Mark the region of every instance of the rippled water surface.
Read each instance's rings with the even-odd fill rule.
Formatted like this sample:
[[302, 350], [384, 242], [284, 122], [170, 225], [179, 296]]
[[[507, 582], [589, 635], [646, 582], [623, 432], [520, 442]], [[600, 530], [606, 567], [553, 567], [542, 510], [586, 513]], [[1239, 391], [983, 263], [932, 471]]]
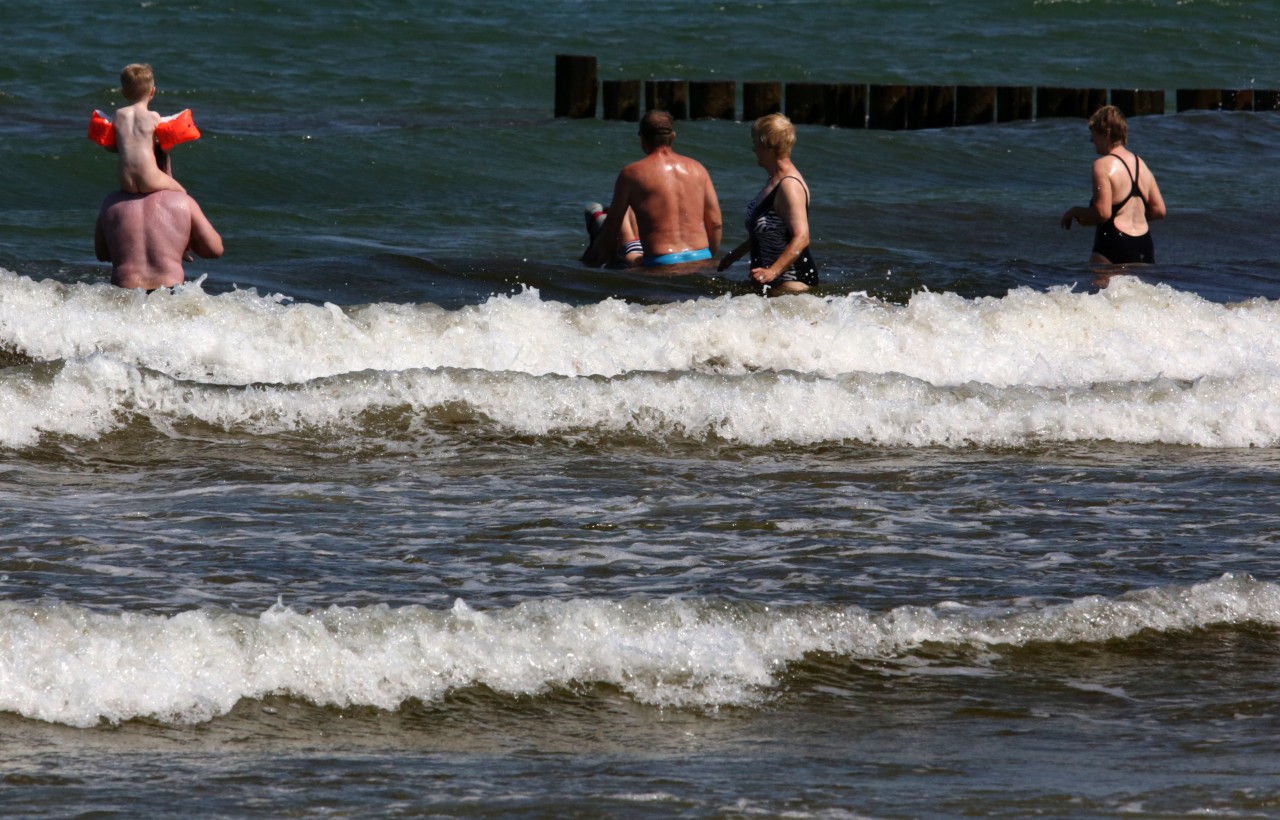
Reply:
[[[92, 7], [82, 2], [10, 5], [0, 32], [0, 140], [9, 180], [0, 198], [0, 808], [10, 814], [820, 817], [1274, 815], [1276, 757], [1280, 397], [1275, 112], [1173, 112], [1177, 88], [1280, 88], [1268, 3], [984, 0], [979, 3], [543, 4], [398, 2]], [[813, 188], [813, 247], [824, 281], [811, 295], [769, 301], [748, 293], [743, 272], [663, 278], [579, 268], [584, 202], [607, 199], [618, 167], [639, 155], [632, 123], [552, 118], [554, 55], [597, 54], [601, 77], [1164, 88], [1169, 113], [1132, 119], [1130, 145], [1158, 176], [1170, 217], [1153, 228], [1160, 264], [1101, 288], [1085, 264], [1091, 236], [1057, 227], [1062, 211], [1087, 200], [1092, 147], [1078, 118], [902, 133], [801, 126], [795, 158]], [[187, 285], [149, 295], [113, 289], [91, 251], [95, 207], [114, 179], [113, 159], [83, 138], [91, 110], [115, 108], [119, 67], [142, 58], [156, 66], [162, 114], [190, 106], [205, 136], [174, 151], [176, 172], [225, 237], [226, 257], [190, 265]], [[762, 182], [743, 122], [679, 122], [678, 146], [707, 164], [725, 209], [727, 244], [742, 240], [741, 210]]]

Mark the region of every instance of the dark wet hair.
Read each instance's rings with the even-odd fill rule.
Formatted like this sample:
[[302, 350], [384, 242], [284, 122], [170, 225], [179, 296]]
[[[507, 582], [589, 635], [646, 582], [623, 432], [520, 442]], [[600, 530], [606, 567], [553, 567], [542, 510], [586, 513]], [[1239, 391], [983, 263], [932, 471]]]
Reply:
[[646, 113], [640, 122], [639, 131], [640, 136], [653, 146], [671, 146], [675, 136], [672, 117], [668, 112], [655, 109]]
[[1100, 108], [1089, 118], [1089, 127], [1097, 133], [1107, 134], [1112, 143], [1118, 143], [1122, 145], [1127, 144], [1127, 121], [1120, 109], [1113, 105], [1108, 105]]

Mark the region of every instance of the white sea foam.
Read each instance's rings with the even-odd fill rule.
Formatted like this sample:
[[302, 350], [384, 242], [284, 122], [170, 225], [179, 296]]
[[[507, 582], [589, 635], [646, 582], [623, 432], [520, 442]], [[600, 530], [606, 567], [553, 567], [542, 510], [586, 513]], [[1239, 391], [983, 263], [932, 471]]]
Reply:
[[638, 435], [654, 438], [715, 438], [747, 444], [845, 442], [903, 446], [1018, 446], [1033, 443], [1102, 440], [1221, 447], [1270, 447], [1280, 441], [1280, 377], [1257, 374], [1228, 379], [1103, 384], [1080, 388], [997, 388], [986, 385], [937, 386], [899, 375], [850, 375], [831, 379], [801, 374], [767, 372], [737, 375], [638, 373], [614, 378], [542, 376], [481, 371], [429, 370], [360, 373], [295, 385], [222, 386], [185, 382], [98, 355], [41, 368], [11, 368], [0, 375], [0, 444], [10, 447], [36, 446], [44, 433], [90, 438], [102, 436], [139, 417], [163, 432], [194, 422], [262, 436], [293, 431], [365, 435], [368, 412], [405, 411], [422, 426], [432, 418], [473, 418], [522, 435]]
[[699, 371], [738, 373], [763, 369], [831, 376], [849, 373], [906, 375], [931, 384], [1060, 387], [1116, 382], [1223, 377], [1280, 370], [1280, 304], [1260, 299], [1232, 306], [1210, 303], [1193, 294], [1122, 279], [1101, 294], [1017, 289], [1003, 298], [967, 299], [951, 293], [919, 293], [904, 307], [864, 297], [766, 299], [728, 296], [650, 307], [611, 300], [579, 307], [543, 301], [534, 289], [451, 312], [429, 305], [380, 304], [351, 308], [294, 303], [244, 290], [210, 296], [195, 282], [149, 295], [104, 286], [37, 281], [0, 270], [0, 344], [39, 359], [67, 359], [98, 352], [183, 379], [229, 384], [297, 383], [346, 372], [449, 368], [574, 376]]
[[765, 299], [727, 296], [649, 308], [611, 300], [578, 308], [542, 300], [533, 290], [451, 312], [428, 305], [314, 306], [242, 291], [212, 297], [194, 283], [148, 296], [102, 286], [39, 282], [0, 271], [0, 346], [52, 364], [0, 371], [0, 445], [30, 447], [45, 433], [90, 437], [104, 435], [137, 415], [162, 430], [191, 421], [262, 433], [320, 428], [360, 433], [362, 414], [386, 410], [469, 415], [523, 435], [622, 433], [659, 437], [716, 437], [749, 444], [855, 441], [891, 445], [1002, 445], [1095, 440], [1225, 447], [1274, 446], [1280, 437], [1280, 304], [1260, 299], [1228, 307], [1164, 287], [1123, 280], [1101, 293], [1017, 290], [1000, 299], [921, 293], [902, 307], [863, 297]]
[[755, 704], [767, 699], [788, 666], [813, 653], [829, 653], [850, 659], [907, 659], [925, 643], [986, 651], [1037, 643], [1071, 643], [1123, 639], [1144, 630], [1167, 631], [1253, 623], [1280, 627], [1280, 586], [1231, 575], [1200, 585], [1147, 590], [1112, 599], [1093, 597], [1041, 608], [1024, 605], [995, 610], [950, 605], [901, 607], [878, 615], [855, 607], [767, 607], [684, 600], [549, 601], [524, 604], [508, 610], [475, 611], [459, 600], [448, 613], [413, 607], [334, 608], [307, 614], [278, 604], [257, 617], [196, 610], [172, 616], [99, 613], [67, 605], [0, 604], [0, 709], [32, 718], [78, 726], [143, 717], [179, 722], [203, 722], [228, 712], [239, 699], [284, 694], [322, 705], [364, 705], [393, 710], [411, 698], [434, 702], [454, 690], [479, 685], [511, 695], [536, 695], [554, 688], [596, 683], [615, 686], [647, 705], [702, 708]]

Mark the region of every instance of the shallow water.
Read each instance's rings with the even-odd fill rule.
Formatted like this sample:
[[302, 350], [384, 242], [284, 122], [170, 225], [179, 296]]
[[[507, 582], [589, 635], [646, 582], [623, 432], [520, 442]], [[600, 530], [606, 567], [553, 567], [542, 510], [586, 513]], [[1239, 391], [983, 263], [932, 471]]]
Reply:
[[[0, 140], [11, 182], [0, 195], [0, 799], [6, 814], [589, 816], [1265, 816], [1277, 812], [1276, 759], [1280, 387], [1274, 113], [1195, 112], [1133, 119], [1131, 145], [1158, 176], [1171, 216], [1154, 227], [1159, 264], [1100, 290], [1086, 265], [1090, 235], [1058, 228], [1059, 214], [1088, 198], [1089, 134], [1079, 119], [902, 133], [801, 126], [796, 159], [814, 190], [814, 247], [824, 282], [812, 295], [767, 301], [747, 292], [742, 272], [662, 278], [579, 268], [582, 204], [607, 197], [619, 165], [637, 156], [633, 123], [552, 119], [554, 54], [597, 53], [602, 76], [1058, 85], [1176, 88], [1279, 87], [1268, 3], [984, 2], [957, 7], [929, 3], [555, 4], [153, 4], [107, 11], [82, 3], [10, 5], [0, 37]], [[192, 107], [205, 137], [174, 152], [176, 171], [226, 238], [227, 256], [191, 265], [188, 285], [148, 295], [114, 290], [92, 252], [92, 219], [115, 169], [82, 135], [92, 108], [112, 109], [119, 66], [138, 58], [157, 66], [159, 111]], [[741, 209], [762, 183], [742, 122], [680, 122], [678, 144], [712, 171], [726, 214], [726, 243], [741, 239]], [[1127, 59], [1097, 59], [1101, 31]]]

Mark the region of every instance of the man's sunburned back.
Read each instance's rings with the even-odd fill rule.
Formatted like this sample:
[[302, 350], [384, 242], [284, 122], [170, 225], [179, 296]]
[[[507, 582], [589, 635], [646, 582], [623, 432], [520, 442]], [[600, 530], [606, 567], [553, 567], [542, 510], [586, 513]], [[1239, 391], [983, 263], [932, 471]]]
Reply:
[[642, 246], [642, 255], [632, 248], [626, 251], [627, 264], [648, 267], [664, 267], [705, 260], [715, 253], [721, 240], [722, 222], [718, 201], [707, 170], [695, 160], [676, 153], [672, 147], [675, 137], [672, 118], [667, 112], [655, 109], [648, 112], [640, 122], [639, 135], [644, 158], [626, 165], [618, 175], [603, 226], [590, 230], [592, 242], [582, 259], [589, 267], [614, 263], [620, 243], [637, 242]]
[[112, 283], [122, 287], [151, 289], [174, 286], [184, 281], [183, 256], [191, 237], [191, 216], [188, 195], [179, 192], [163, 191], [145, 195], [116, 193], [105, 199], [100, 212], [100, 224], [113, 266]]
[[646, 253], [651, 256], [708, 248], [711, 244], [704, 221], [708, 180], [706, 171], [701, 164], [664, 146], [654, 151], [642, 159], [629, 165], [624, 172], [631, 185], [631, 200]]

